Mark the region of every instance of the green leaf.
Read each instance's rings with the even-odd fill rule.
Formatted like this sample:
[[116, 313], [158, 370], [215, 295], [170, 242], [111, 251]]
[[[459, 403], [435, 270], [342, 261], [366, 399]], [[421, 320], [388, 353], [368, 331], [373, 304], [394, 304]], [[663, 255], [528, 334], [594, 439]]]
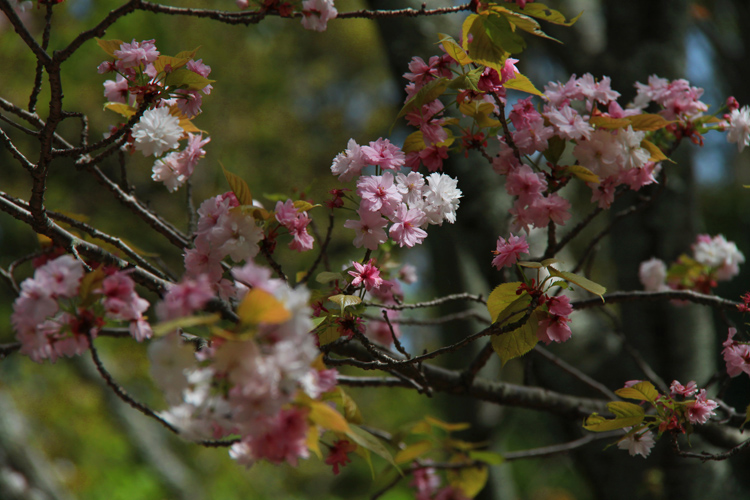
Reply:
[[329, 344], [335, 341], [340, 337], [340, 333], [336, 325], [330, 325], [318, 333], [319, 341], [321, 346]]
[[497, 321], [500, 314], [511, 304], [516, 301], [519, 297], [516, 292], [522, 283], [520, 282], [512, 282], [502, 284], [496, 287], [490, 294], [487, 301], [487, 307], [493, 323]]
[[336, 272], [320, 272], [316, 277], [316, 282], [323, 284], [329, 283], [333, 281], [346, 279], [342, 273]]
[[297, 200], [293, 202], [293, 206], [296, 208], [298, 213], [306, 212], [316, 207], [320, 207], [320, 204], [313, 204], [307, 201], [303, 200]]
[[252, 205], [253, 200], [251, 192], [246, 182], [240, 177], [230, 172], [222, 165], [221, 166], [222, 170], [230, 188], [237, 198], [241, 206], [242, 205]]
[[194, 58], [201, 46], [200, 46], [196, 48], [196, 49], [188, 51], [182, 51], [175, 55], [176, 58], [184, 58], [189, 60]]
[[516, 264], [519, 266], [526, 268], [539, 269], [543, 267], [545, 267], [542, 263], [534, 261], [518, 261]]
[[546, 159], [551, 163], [556, 165], [559, 161], [566, 147], [567, 143], [564, 139], [554, 134], [548, 141], [548, 148], [543, 153]]
[[615, 419], [607, 419], [595, 413], [588, 417], [585, 422], [583, 427], [590, 431], [599, 432], [614, 430], [637, 425], [641, 423], [645, 416], [645, 411], [641, 406], [627, 402], [615, 401], [607, 404], [608, 410], [615, 415]]
[[488, 127], [498, 127], [502, 124], [497, 120], [489, 117], [490, 114], [494, 113], [494, 104], [487, 102], [474, 100], [472, 101], [465, 101], [460, 104], [459, 109], [461, 113], [474, 119], [478, 126], [483, 128]]
[[386, 460], [398, 470], [400, 474], [403, 474], [386, 447], [381, 443], [379, 439], [355, 424], [349, 424], [349, 430], [345, 433], [349, 439], [358, 445], [380, 456]]
[[348, 422], [356, 424], [361, 424], [362, 420], [362, 415], [355, 401], [345, 392], [343, 388], [339, 386], [333, 391], [324, 394], [324, 399], [334, 401], [338, 403], [342, 409], [345, 417]]
[[[463, 49], [467, 51], [474, 62], [480, 64], [491, 67], [500, 73], [503, 68], [505, 61], [509, 55], [505, 49], [497, 44], [493, 40], [488, 34], [484, 24], [483, 16], [472, 14], [463, 22]], [[469, 42], [469, 34], [473, 37], [471, 42]]]
[[340, 305], [341, 309], [341, 313], [343, 316], [345, 308], [351, 306], [355, 306], [361, 303], [361, 299], [357, 296], [353, 295], [338, 294], [333, 296], [329, 297], [329, 300], [334, 303]]
[[510, 10], [517, 11], [532, 17], [538, 18], [557, 25], [571, 26], [579, 19], [583, 12], [579, 13], [576, 17], [567, 22], [563, 14], [540, 3], [533, 2], [535, 3], [527, 3], [525, 7], [522, 10], [519, 6], [512, 4], [506, 4], [505, 7]]
[[628, 119], [634, 131], [655, 131], [663, 128], [674, 122], [666, 120], [663, 116], [656, 114], [643, 113], [629, 117]]
[[512, 89], [520, 91], [539, 96], [542, 96], [542, 94], [533, 84], [526, 76], [519, 73], [517, 73], [513, 79], [507, 81], [502, 85], [507, 89]]
[[622, 388], [615, 391], [615, 394], [623, 398], [639, 400], [654, 403], [661, 395], [655, 388], [651, 382], [644, 381], [636, 384], [630, 387]]
[[184, 68], [183, 68], [170, 72], [165, 79], [165, 84], [168, 86], [172, 86], [184, 89], [191, 90], [200, 91], [208, 85], [215, 82], [215, 80], [210, 80], [198, 74]]
[[[514, 28], [506, 17], [492, 13], [487, 16], [481, 16], [484, 21], [484, 26], [487, 34], [497, 46], [501, 47], [505, 51], [514, 54], [522, 52], [526, 47], [526, 43], [522, 36], [516, 32]], [[473, 55], [470, 49], [469, 53]]]
[[588, 279], [570, 272], [564, 271], [559, 271], [550, 266], [548, 269], [551, 275], [562, 278], [600, 297], [604, 302], [603, 294], [606, 293], [606, 288]]
[[406, 102], [397, 116], [397, 118], [401, 118], [413, 110], [417, 109], [418, 110], [425, 104], [432, 102], [443, 94], [447, 88], [449, 80], [443, 76], [427, 83], [410, 99]]
[[560, 41], [546, 34], [541, 28], [538, 22], [529, 16], [517, 11], [513, 11], [504, 7], [497, 6], [493, 6], [492, 11], [496, 12], [503, 16], [514, 26], [533, 35], [560, 43]]
[[394, 458], [394, 461], [398, 464], [410, 463], [412, 461], [433, 449], [433, 443], [429, 440], [422, 440], [407, 446], [399, 451]]
[[413, 132], [405, 139], [403, 144], [402, 151], [407, 154], [413, 152], [418, 152], [423, 150], [427, 147], [424, 141], [422, 130], [418, 130]]
[[590, 183], [599, 184], [600, 180], [599, 176], [598, 176], [588, 169], [580, 165], [570, 165], [565, 168], [565, 173], [573, 176], [585, 182]]
[[[488, 472], [487, 467], [483, 466], [477, 467], [469, 467], [458, 469], [450, 469], [446, 472], [450, 485], [461, 490], [466, 497], [473, 498], [484, 488], [488, 479]], [[467, 458], [462, 454], [453, 457], [450, 462], [457, 463], [464, 462]]]
[[481, 451], [473, 450], [468, 452], [469, 457], [473, 460], [481, 461], [489, 465], [498, 465], [502, 464], [505, 460], [501, 454], [493, 452], [487, 451]]
[[500, 358], [503, 366], [510, 360], [523, 355], [532, 350], [538, 341], [537, 333], [539, 318], [539, 313], [534, 311], [523, 326], [513, 331], [491, 336], [491, 342], [493, 348]]
[[182, 329], [190, 327], [214, 324], [220, 320], [220, 316], [217, 312], [216, 314], [195, 316], [187, 316], [156, 324], [152, 328], [153, 334], [157, 337], [165, 335], [177, 329]]
[[164, 72], [167, 65], [169, 65], [172, 72], [184, 66], [191, 58], [182, 58], [163, 55], [160, 55], [154, 63], [154, 67], [158, 73]]

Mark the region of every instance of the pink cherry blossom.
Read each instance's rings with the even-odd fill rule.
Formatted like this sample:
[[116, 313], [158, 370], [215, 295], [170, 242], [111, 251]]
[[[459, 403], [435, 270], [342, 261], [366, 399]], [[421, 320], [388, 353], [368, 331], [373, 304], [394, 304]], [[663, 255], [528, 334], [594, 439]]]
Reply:
[[[618, 442], [618, 448], [628, 451], [631, 456], [640, 455], [645, 458], [648, 456], [655, 443], [653, 433], [647, 430], [646, 432], [638, 431], [627, 436]], [[630, 427], [623, 430], [629, 431]]]
[[398, 147], [390, 143], [389, 139], [380, 138], [375, 141], [370, 142], [368, 146], [364, 146], [361, 148], [363, 156], [366, 162], [373, 165], [377, 165], [386, 170], [395, 170], [404, 165], [405, 160], [405, 156], [402, 150]]
[[336, 17], [338, 13], [334, 5], [333, 0], [304, 0], [302, 3], [302, 25], [307, 29], [313, 30], [321, 32], [326, 30], [327, 26], [327, 22]]
[[394, 223], [390, 228], [389, 233], [392, 239], [398, 243], [400, 247], [412, 247], [417, 244], [421, 244], [423, 240], [427, 237], [427, 233], [419, 227], [428, 223], [425, 213], [421, 210], [417, 208], [408, 209], [406, 204], [401, 204], [392, 217]]
[[519, 197], [519, 202], [524, 205], [533, 203], [547, 187], [547, 183], [542, 173], [535, 173], [529, 165], [524, 165], [509, 172], [506, 181], [505, 187], [507, 192], [511, 195]]
[[214, 297], [214, 293], [211, 287], [211, 279], [206, 275], [201, 275], [194, 279], [184, 279], [179, 283], [171, 286], [161, 302], [156, 305], [156, 313], [161, 321], [167, 321], [182, 317], [189, 316], [203, 308], [209, 300]]
[[378, 212], [386, 216], [391, 216], [402, 201], [402, 197], [394, 183], [393, 173], [387, 172], [380, 176], [364, 176], [359, 179], [357, 183], [357, 194], [362, 198], [361, 209], [373, 212]]
[[375, 250], [380, 244], [385, 242], [388, 238], [383, 228], [387, 225], [388, 221], [381, 216], [378, 212], [373, 212], [360, 208], [357, 212], [360, 218], [360, 221], [348, 220], [344, 223], [344, 227], [355, 230], [357, 234], [354, 239], [353, 243], [355, 247], [359, 248], [363, 246], [368, 249]]
[[337, 175], [339, 180], [343, 182], [347, 182], [360, 175], [362, 168], [366, 166], [366, 161], [362, 153], [361, 148], [354, 139], [350, 139], [347, 145], [347, 149], [343, 152], [338, 154], [334, 159], [332, 163], [331, 170], [334, 175]]
[[711, 416], [715, 415], [714, 410], [719, 406], [716, 402], [706, 398], [706, 389], [703, 389], [697, 394], [695, 402], [687, 403], [686, 408], [686, 415], [691, 424], [705, 424]]
[[671, 396], [680, 395], [687, 397], [690, 397], [698, 391], [696, 381], [690, 381], [685, 387], [676, 380], [674, 380], [670, 386]]
[[511, 267], [516, 263], [521, 253], [529, 254], [529, 246], [524, 236], [516, 236], [511, 233], [506, 241], [502, 236], [498, 238], [496, 250], [492, 252], [497, 256], [493, 259], [491, 264], [499, 270], [503, 267]]
[[146, 40], [142, 42], [136, 42], [134, 38], [131, 43], [125, 43], [121, 44], [119, 49], [113, 52], [114, 56], [118, 58], [123, 68], [135, 67], [143, 64], [152, 63], [156, 61], [160, 54], [154, 44], [155, 40]]
[[364, 265], [356, 261], [352, 262], [355, 269], [354, 271], [348, 271], [348, 274], [354, 277], [351, 283], [354, 287], [364, 286], [366, 290], [370, 291], [374, 288], [379, 288], [383, 281], [383, 280], [380, 276], [380, 272], [371, 259], [369, 262]]

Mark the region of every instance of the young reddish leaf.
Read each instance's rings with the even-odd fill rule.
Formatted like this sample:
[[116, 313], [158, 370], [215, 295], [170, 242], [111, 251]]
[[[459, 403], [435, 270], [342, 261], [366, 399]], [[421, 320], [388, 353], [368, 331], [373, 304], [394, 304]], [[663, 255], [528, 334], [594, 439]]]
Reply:
[[600, 178], [595, 174], [587, 168], [580, 165], [572, 165], [565, 167], [565, 173], [573, 176], [585, 182], [588, 182], [596, 184], [600, 184]]
[[240, 177], [230, 172], [222, 165], [221, 165], [225, 178], [229, 184], [230, 188], [237, 198], [241, 206], [242, 205], [252, 205], [253, 199], [250, 189], [246, 182]]
[[104, 40], [99, 38], [95, 38], [97, 43], [109, 56], [114, 57], [114, 51], [120, 50], [120, 47], [124, 42], [121, 40], [114, 39], [110, 40]]
[[412, 461], [433, 449], [433, 443], [428, 440], [422, 440], [407, 446], [407, 447], [399, 451], [394, 458], [394, 461], [398, 464], [410, 463]]
[[241, 324], [245, 324], [256, 325], [261, 323], [276, 324], [280, 324], [288, 321], [291, 317], [291, 313], [284, 305], [270, 293], [259, 288], [252, 288], [245, 296], [237, 308], [237, 313], [240, 319]]
[[[469, 467], [457, 469], [448, 469], [447, 475], [450, 485], [461, 490], [466, 497], [473, 498], [484, 488], [488, 479], [488, 471], [486, 466], [479, 466], [477, 467]], [[466, 462], [468, 457], [462, 454], [458, 454], [451, 458], [451, 463], [457, 463]]]
[[615, 394], [623, 398], [647, 401], [653, 403], [661, 396], [660, 394], [651, 383], [647, 381], [642, 381], [630, 387], [622, 388], [615, 391]]
[[538, 341], [537, 333], [539, 318], [538, 312], [533, 312], [523, 326], [513, 331], [491, 336], [491, 341], [493, 349], [499, 356], [504, 366], [509, 360], [522, 356], [534, 348]]
[[336, 432], [347, 433], [351, 430], [349, 425], [345, 418], [337, 411], [326, 403], [321, 401], [310, 400], [305, 403], [310, 407], [310, 411], [308, 415], [309, 420], [322, 428]]
[[645, 411], [641, 406], [627, 402], [615, 401], [607, 404], [608, 409], [615, 415], [615, 419], [607, 419], [595, 413], [588, 417], [583, 426], [588, 430], [596, 432], [601, 432], [619, 429], [626, 427], [631, 427], [640, 424], [643, 420], [645, 415]]
[[542, 94], [524, 74], [517, 73], [514, 78], [505, 82], [504, 87], [508, 89], [512, 89], [520, 91], [539, 96], [542, 96]]
[[81, 298], [81, 307], [88, 307], [94, 304], [100, 298], [100, 294], [92, 294], [92, 291], [99, 288], [106, 277], [106, 275], [102, 267], [98, 267], [91, 272], [85, 274], [80, 282], [78, 296]]
[[519, 297], [516, 292], [521, 284], [521, 282], [511, 282], [499, 285], [491, 292], [487, 300], [487, 308], [493, 322], [496, 322], [500, 314], [511, 304], [516, 301]]

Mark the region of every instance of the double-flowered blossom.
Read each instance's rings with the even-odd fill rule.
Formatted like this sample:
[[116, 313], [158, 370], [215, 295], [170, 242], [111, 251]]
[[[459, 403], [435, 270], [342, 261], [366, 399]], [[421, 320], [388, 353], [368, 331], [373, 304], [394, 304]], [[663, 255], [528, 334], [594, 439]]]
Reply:
[[335, 18], [338, 14], [337, 10], [334, 6], [334, 0], [304, 0], [302, 3], [302, 25], [307, 29], [313, 30], [321, 32], [326, 30], [328, 21]]
[[171, 114], [169, 108], [165, 107], [146, 110], [141, 118], [132, 129], [132, 135], [135, 142], [135, 149], [142, 152], [146, 156], [154, 155], [159, 156], [171, 149], [179, 148], [179, 141], [186, 132], [180, 127], [178, 117]]
[[738, 331], [734, 328], [729, 328], [727, 340], [722, 344], [724, 348], [722, 353], [726, 366], [726, 370], [730, 377], [737, 377], [743, 372], [750, 375], [750, 345], [736, 341], [734, 337]]
[[310, 217], [305, 211], [301, 211], [296, 208], [292, 199], [285, 202], [277, 202], [275, 212], [275, 216], [278, 222], [288, 230], [293, 239], [289, 246], [293, 250], [300, 252], [311, 250], [314, 244], [314, 239], [307, 231], [307, 227], [311, 221]]
[[521, 253], [529, 254], [529, 246], [524, 236], [517, 236], [510, 234], [507, 240], [502, 237], [498, 238], [496, 251], [492, 252], [496, 255], [491, 264], [499, 270], [503, 267], [512, 267], [517, 261]]
[[348, 271], [349, 274], [354, 277], [351, 284], [356, 287], [363, 286], [368, 291], [381, 286], [384, 280], [380, 277], [380, 271], [373, 263], [372, 259], [364, 265], [356, 261], [352, 262], [355, 269], [354, 271]]

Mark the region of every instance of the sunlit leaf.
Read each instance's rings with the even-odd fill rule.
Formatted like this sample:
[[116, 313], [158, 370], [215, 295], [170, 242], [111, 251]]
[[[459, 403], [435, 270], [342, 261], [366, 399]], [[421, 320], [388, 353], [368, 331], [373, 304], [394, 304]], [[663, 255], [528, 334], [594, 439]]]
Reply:
[[306, 439], [306, 444], [308, 449], [315, 454], [318, 458], [322, 460], [323, 456], [320, 447], [320, 432], [316, 426], [309, 426], [308, 429]]
[[514, 4], [504, 4], [506, 8], [525, 14], [529, 16], [544, 20], [551, 23], [559, 25], [570, 26], [574, 24], [579, 19], [583, 12], [580, 13], [569, 21], [566, 20], [565, 16], [558, 11], [550, 8], [543, 4], [534, 2], [535, 3], [527, 3], [523, 9]]
[[97, 43], [109, 56], [114, 57], [114, 51], [120, 50], [120, 47], [124, 42], [121, 40], [114, 39], [110, 40], [104, 40], [99, 38], [95, 38]]
[[183, 130], [186, 133], [200, 134], [204, 132], [195, 126], [191, 119], [185, 117], [180, 119], [179, 125]]
[[546, 34], [541, 28], [537, 21], [521, 12], [511, 10], [504, 7], [497, 6], [493, 6], [492, 10], [507, 18], [510, 23], [516, 27], [533, 35], [560, 43], [560, 41]]
[[[483, 489], [486, 484], [488, 477], [488, 471], [486, 466], [478, 466], [476, 467], [469, 467], [457, 469], [449, 469], [446, 474], [450, 485], [461, 490], [466, 497], [473, 498]], [[458, 463], [466, 461], [468, 457], [461, 455], [452, 457], [451, 462]]]
[[229, 184], [230, 188], [237, 198], [241, 206], [242, 205], [252, 205], [253, 199], [249, 186], [242, 178], [230, 172], [222, 165], [221, 165], [225, 178]]
[[619, 429], [626, 427], [631, 427], [639, 424], [643, 421], [645, 414], [645, 410], [641, 406], [627, 402], [615, 401], [607, 404], [608, 409], [615, 415], [615, 419], [607, 419], [595, 413], [588, 417], [585, 421], [583, 427], [590, 431], [601, 432]]
[[433, 449], [433, 443], [428, 440], [423, 440], [412, 444], [399, 451], [394, 458], [394, 461], [398, 464], [410, 463], [412, 461]]
[[263, 323], [272, 324], [280, 324], [288, 321], [291, 317], [291, 312], [285, 307], [283, 303], [270, 293], [259, 288], [254, 288], [249, 290], [238, 306], [237, 311], [241, 324], [246, 324], [255, 325]]
[[128, 104], [122, 103], [109, 102], [104, 105], [104, 109], [110, 110], [115, 112], [126, 118], [129, 118], [136, 114], [136, 109]]
[[494, 112], [494, 104], [487, 102], [474, 100], [472, 101], [465, 101], [460, 104], [459, 111], [465, 115], [474, 119], [479, 127], [498, 127], [502, 124], [497, 120], [489, 116]]
[[473, 62], [472, 60], [461, 46], [450, 36], [440, 33], [440, 40], [446, 53], [462, 66], [470, 64]]
[[529, 317], [524, 325], [512, 331], [492, 336], [491, 341], [493, 349], [499, 356], [503, 365], [512, 359], [522, 356], [532, 350], [538, 341], [537, 333], [539, 320], [539, 314], [535, 311]]
[[631, 123], [628, 118], [615, 118], [607, 116], [599, 115], [594, 115], [589, 120], [590, 123], [598, 128], [609, 129], [616, 129], [627, 128]]
[[[500, 73], [509, 54], [509, 53], [493, 41], [487, 33], [484, 24], [483, 16], [472, 14], [463, 22], [463, 49], [467, 52], [474, 62], [491, 67]], [[471, 35], [471, 43], [469, 41]]]
[[[480, 16], [483, 20], [485, 31], [495, 44], [503, 50], [512, 54], [520, 53], [525, 49], [527, 44], [523, 37], [514, 28], [506, 17], [491, 12], [488, 16]], [[469, 54], [473, 55], [470, 48]]]
[[304, 200], [297, 200], [293, 202], [293, 206], [296, 208], [298, 213], [306, 212], [314, 208], [322, 205], [317, 204], [313, 204]]
[[644, 381], [636, 384], [630, 387], [622, 388], [615, 391], [617, 395], [623, 398], [653, 402], [660, 397], [660, 393], [655, 388], [651, 382]]
[[533, 84], [526, 76], [519, 73], [516, 73], [514, 78], [505, 82], [503, 85], [506, 89], [512, 89], [520, 91], [539, 96], [543, 95]]
[[423, 150], [427, 147], [424, 141], [422, 131], [418, 130], [413, 132], [405, 138], [402, 150], [405, 153], [418, 152]]
[[496, 287], [490, 294], [487, 300], [488, 311], [493, 322], [496, 322], [500, 314], [512, 303], [516, 301], [519, 297], [516, 292], [522, 283], [520, 282], [511, 282], [509, 283], [504, 283]]
[[651, 142], [646, 139], [642, 140], [640, 145], [650, 153], [649, 161], [659, 162], [660, 161], [669, 161], [669, 158], [664, 154], [660, 148]]
[[182, 67], [191, 59], [189, 58], [182, 58], [163, 55], [160, 55], [153, 64], [158, 74], [159, 73], [164, 72], [166, 67], [169, 66], [171, 72]]
[[351, 430], [349, 424], [341, 414], [325, 402], [319, 401], [311, 400], [306, 403], [310, 408], [308, 418], [317, 425], [325, 429], [348, 434]]

